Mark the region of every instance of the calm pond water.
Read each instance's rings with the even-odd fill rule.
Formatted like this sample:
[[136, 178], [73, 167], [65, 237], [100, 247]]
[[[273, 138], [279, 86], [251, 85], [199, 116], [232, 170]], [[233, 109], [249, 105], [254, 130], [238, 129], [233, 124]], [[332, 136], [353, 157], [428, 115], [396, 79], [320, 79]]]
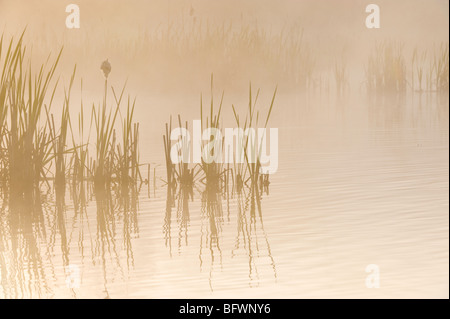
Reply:
[[[31, 207], [25, 203], [16, 203], [15, 208], [0, 199], [0, 298], [220, 298], [399, 297], [448, 297], [449, 285], [448, 249], [449, 241], [449, 130], [448, 97], [425, 96], [403, 99], [329, 98], [315, 99], [306, 97], [280, 95], [269, 126], [279, 128], [279, 170], [271, 176], [269, 189], [260, 196], [247, 190], [240, 194], [214, 194], [198, 184], [192, 194], [183, 190], [168, 198], [163, 181], [165, 174], [162, 139], [164, 121], [178, 110], [171, 101], [148, 100], [148, 105], [168, 108], [150, 120], [151, 126], [144, 122], [145, 111], [138, 115], [141, 125], [141, 162], [151, 162], [151, 186], [143, 185], [138, 193], [126, 198], [110, 194], [95, 194], [85, 189], [86, 198], [75, 197], [68, 191], [64, 202], [56, 202], [53, 191], [44, 185], [41, 191], [41, 207]], [[380, 288], [366, 288], [366, 267], [369, 263], [379, 265]], [[29, 212], [29, 218], [18, 218], [15, 209]]]

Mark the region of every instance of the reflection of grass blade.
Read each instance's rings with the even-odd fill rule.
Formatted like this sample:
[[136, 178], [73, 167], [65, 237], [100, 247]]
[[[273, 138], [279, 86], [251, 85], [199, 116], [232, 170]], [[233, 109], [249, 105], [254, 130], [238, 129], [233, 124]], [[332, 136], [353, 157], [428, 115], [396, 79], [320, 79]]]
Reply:
[[384, 42], [376, 45], [375, 48], [369, 58], [366, 70], [366, 86], [369, 93], [405, 93], [407, 80], [406, 79], [406, 65], [404, 61], [403, 50], [403, 44], [392, 42]]

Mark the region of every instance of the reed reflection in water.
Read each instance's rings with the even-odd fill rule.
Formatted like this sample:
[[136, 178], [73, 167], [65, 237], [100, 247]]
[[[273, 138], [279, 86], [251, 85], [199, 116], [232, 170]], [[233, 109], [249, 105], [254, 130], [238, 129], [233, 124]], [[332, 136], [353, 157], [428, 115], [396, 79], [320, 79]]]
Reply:
[[[208, 185], [207, 181], [198, 185], [171, 185], [167, 187], [166, 211], [163, 226], [165, 244], [172, 258], [172, 242], [176, 240], [178, 252], [182, 255], [182, 245], [189, 246], [190, 211], [189, 203], [194, 201], [196, 193], [200, 201], [200, 214], [199, 221], [196, 225], [199, 229], [191, 230], [196, 234], [200, 234], [198, 253], [198, 261], [200, 272], [207, 272], [210, 290], [214, 292], [214, 273], [225, 272], [223, 258], [232, 260], [244, 256], [247, 262], [237, 261], [243, 265], [247, 264], [248, 270], [247, 282], [249, 287], [258, 287], [261, 279], [257, 267], [268, 267], [272, 269], [274, 282], [277, 279], [276, 264], [271, 252], [269, 239], [264, 229], [262, 206], [263, 195], [269, 195], [269, 186], [261, 177], [261, 182], [253, 183], [247, 186], [235, 187], [230, 188], [228, 183], [216, 183]], [[223, 238], [222, 228], [226, 224], [231, 224], [232, 219], [236, 219], [236, 226], [233, 245], [231, 251], [225, 251], [221, 246], [221, 240], [231, 241], [233, 238]], [[176, 216], [171, 214], [175, 208]], [[176, 228], [176, 232], [171, 231]]]
[[138, 217], [138, 189], [134, 187], [119, 187], [111, 189], [94, 187], [88, 183], [75, 183], [63, 188], [34, 190], [33, 197], [14, 196], [4, 197], [2, 203], [0, 230], [0, 255], [2, 296], [6, 298], [15, 298], [84, 297], [84, 291], [79, 295], [80, 287], [84, 286], [83, 276], [86, 269], [94, 270], [102, 275], [100, 279], [102, 290], [93, 292], [98, 297], [109, 298], [108, 288], [116, 281], [124, 281], [134, 266], [134, 260], [132, 240], [139, 236]]

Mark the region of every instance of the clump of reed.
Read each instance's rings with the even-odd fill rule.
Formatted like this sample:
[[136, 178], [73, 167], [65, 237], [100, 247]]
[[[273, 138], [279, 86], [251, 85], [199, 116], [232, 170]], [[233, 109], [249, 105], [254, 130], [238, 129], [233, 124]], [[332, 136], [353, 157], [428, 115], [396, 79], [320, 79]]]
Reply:
[[[39, 186], [40, 178], [46, 178], [46, 165], [56, 156], [51, 151], [50, 145], [53, 141], [46, 125], [41, 125], [42, 117], [47, 94], [50, 89], [55, 71], [62, 52], [61, 50], [54, 61], [48, 67], [48, 61], [42, 66], [37, 74], [32, 71], [31, 63], [25, 61], [26, 46], [22, 44], [24, 32], [16, 43], [11, 39], [4, 57], [2, 57], [3, 47], [3, 36], [0, 42], [0, 59], [3, 59], [2, 66], [2, 75], [0, 92], [0, 108], [3, 115], [2, 121], [2, 162], [6, 163], [5, 172], [7, 182], [13, 194], [31, 196], [34, 189]], [[53, 88], [48, 106], [50, 108], [55, 92], [57, 83]], [[10, 119], [6, 120], [5, 114], [9, 114]]]
[[424, 73], [427, 54], [427, 51], [419, 52], [416, 47], [413, 52], [412, 60], [411, 65], [411, 86], [413, 91], [422, 92], [426, 89], [423, 86], [423, 82], [425, 81], [425, 77]]
[[[81, 186], [80, 192], [83, 193], [84, 185], [87, 180], [92, 178], [93, 174], [91, 165], [90, 164], [89, 147], [90, 135], [91, 137], [92, 120], [90, 123], [89, 130], [87, 134], [87, 138], [85, 141], [85, 127], [84, 104], [81, 96], [80, 103], [80, 110], [78, 114], [78, 130], [75, 132], [71, 121], [69, 121], [69, 126], [72, 138], [72, 156], [70, 160], [72, 183], [72, 188], [75, 192]], [[81, 92], [83, 89], [83, 82], [81, 79]], [[78, 135], [78, 139], [74, 138]]]
[[142, 177], [140, 172], [139, 155], [139, 123], [133, 123], [133, 117], [136, 99], [132, 101], [128, 97], [126, 118], [124, 116], [122, 127], [122, 149], [119, 145], [117, 149], [118, 161], [118, 173], [119, 171], [118, 179], [121, 185], [125, 186], [138, 180], [142, 181]]
[[[243, 121], [233, 104], [232, 109], [237, 127], [236, 146], [237, 153], [233, 158], [229, 158], [222, 162], [222, 154], [230, 156], [224, 148], [224, 136], [219, 141], [216, 137], [217, 131], [221, 131], [222, 124], [221, 120], [224, 92], [216, 108], [213, 95], [213, 77], [211, 77], [211, 98], [208, 112], [204, 112], [203, 99], [201, 95], [200, 102], [201, 132], [205, 132], [209, 129], [210, 138], [208, 142], [210, 149], [202, 149], [201, 163], [191, 167], [183, 158], [179, 164], [173, 164], [171, 157], [172, 143], [170, 136], [172, 129], [172, 117], [165, 127], [165, 133], [163, 137], [168, 189], [175, 190], [178, 184], [191, 187], [198, 181], [204, 184], [206, 188], [214, 193], [227, 192], [230, 184], [235, 191], [240, 192], [244, 186], [256, 187], [262, 191], [263, 187], [268, 193], [269, 175], [262, 173], [263, 169], [260, 161], [262, 149], [262, 143], [266, 141], [262, 136], [258, 136], [260, 120], [260, 111], [256, 108], [260, 90], [253, 96], [251, 83], [249, 87], [249, 94], [248, 110]], [[263, 127], [265, 131], [272, 112], [277, 90], [275, 90], [266, 115]], [[182, 148], [188, 149], [189, 145], [182, 139]], [[178, 114], [178, 123], [180, 128], [182, 127], [181, 116]], [[188, 130], [187, 121], [184, 127]], [[206, 160], [204, 155], [209, 155]], [[213, 140], [215, 144], [211, 147]], [[182, 154], [189, 154], [189, 151]]]
[[411, 85], [413, 90], [419, 92], [435, 92], [439, 93], [448, 92], [449, 86], [449, 50], [448, 43], [441, 43], [438, 47], [434, 47], [433, 51], [414, 49], [411, 61]]
[[[108, 93], [107, 77], [111, 70], [111, 64], [103, 62], [102, 67], [105, 77], [105, 90], [102, 104], [92, 106], [89, 131], [86, 142], [84, 137], [85, 115], [82, 101], [78, 119], [78, 137], [72, 125], [70, 114], [70, 99], [76, 72], [75, 67], [64, 95], [59, 123], [55, 119], [52, 109], [59, 81], [54, 79], [56, 69], [62, 53], [62, 49], [52, 63], [49, 58], [36, 73], [32, 68], [31, 62], [26, 56], [26, 47], [23, 43], [23, 33], [18, 40], [11, 39], [4, 52], [4, 40], [2, 35], [0, 42], [0, 61], [1, 65], [0, 94], [0, 149], [1, 187], [16, 196], [33, 196], [34, 191], [39, 189], [41, 181], [47, 183], [52, 180], [57, 192], [64, 194], [67, 176], [71, 176], [74, 187], [87, 181], [106, 188], [114, 184], [127, 187], [142, 180], [139, 167], [139, 124], [134, 122], [135, 101], [128, 97], [126, 111], [123, 118], [120, 111], [125, 89], [125, 85], [118, 96], [111, 86], [115, 105], [111, 108], [108, 103]], [[92, 126], [96, 135], [94, 157], [89, 156], [89, 142]], [[120, 125], [122, 129], [121, 137], [117, 138], [120, 134], [116, 127]], [[67, 146], [72, 133], [72, 148]], [[119, 124], [118, 118], [122, 118], [122, 124]]]
[[[233, 112], [236, 123], [238, 129], [242, 129], [244, 136], [242, 137], [244, 162], [236, 161], [235, 159], [234, 176], [238, 193], [243, 185], [250, 181], [252, 186], [259, 187], [268, 186], [269, 182], [269, 174], [261, 174], [261, 164], [260, 160], [263, 140], [262, 137], [258, 136], [258, 128], [260, 117], [260, 112], [257, 108], [257, 104], [260, 91], [258, 88], [254, 101], [252, 95], [252, 88], [250, 83], [249, 90], [248, 112], [245, 116], [245, 119], [243, 123], [234, 105], [232, 105]], [[266, 130], [272, 111], [277, 92], [277, 87], [274, 91], [265, 119], [263, 128]]]
[[[202, 155], [201, 163], [192, 167], [187, 163], [186, 159], [182, 159], [177, 165], [173, 164], [171, 158], [172, 142], [169, 135], [172, 131], [172, 117], [170, 120], [165, 126], [165, 134], [163, 135], [164, 147], [164, 151], [166, 162], [167, 184], [175, 187], [178, 183], [183, 186], [188, 186], [192, 187], [197, 177], [201, 181], [217, 188], [221, 188], [224, 184], [224, 164], [213, 161], [205, 161]], [[209, 116], [203, 114], [203, 96], [200, 97], [200, 105], [201, 133], [205, 127], [216, 130], [220, 130], [221, 111], [223, 102], [223, 92], [217, 112], [217, 114], [214, 110], [213, 83], [213, 78], [211, 75], [211, 95]], [[181, 138], [181, 147], [177, 150], [180, 152], [184, 150], [183, 154], [187, 155], [189, 147], [185, 138]], [[178, 117], [178, 121], [179, 129], [183, 127], [180, 114]], [[214, 153], [222, 151], [215, 146], [211, 151]], [[189, 130], [188, 124], [186, 121], [184, 129]], [[210, 154], [212, 158], [216, 154]], [[213, 139], [214, 135], [211, 135], [211, 140]]]
[[[165, 158], [166, 164], [166, 174], [167, 178], [166, 182], [169, 187], [168, 190], [175, 191], [178, 185], [183, 188], [192, 188], [194, 183], [194, 175], [195, 167], [190, 168], [185, 158], [177, 164], [174, 164], [171, 159], [172, 141], [170, 135], [172, 131], [172, 117], [170, 117], [170, 122], [165, 124], [165, 134], [163, 135], [164, 149]], [[184, 152], [184, 154], [189, 154], [187, 142], [183, 136], [181, 139], [181, 146], [177, 148], [177, 152]], [[179, 128], [183, 128], [180, 114], [178, 116], [178, 120]], [[186, 121], [185, 125], [185, 129], [188, 130], [188, 124]]]
[[449, 88], [449, 48], [448, 43], [446, 44], [442, 43], [439, 48], [435, 50], [433, 60], [433, 64], [435, 80], [432, 82], [435, 86], [436, 91], [441, 92], [448, 92]]
[[58, 193], [62, 190], [62, 194], [63, 196], [66, 180], [66, 176], [68, 168], [66, 164], [66, 155], [72, 151], [67, 149], [67, 137], [69, 126], [69, 121], [70, 117], [69, 112], [70, 95], [75, 77], [76, 70], [76, 66], [75, 66], [68, 89], [63, 93], [65, 94], [61, 116], [59, 132], [57, 131], [54, 119], [54, 115], [50, 113], [50, 108], [45, 108], [47, 118], [49, 137], [51, 142], [50, 147], [55, 164], [54, 171], [55, 180], [54, 181], [55, 188]]
[[[202, 156], [201, 168], [204, 175], [202, 179], [209, 188], [219, 190], [223, 187], [224, 181], [224, 163], [213, 160], [211, 161], [205, 161], [205, 158]], [[222, 94], [217, 111], [214, 110], [213, 76], [211, 76], [211, 92], [209, 116], [207, 112], [203, 117], [203, 100], [201, 96], [200, 103], [201, 133], [204, 129], [210, 129], [220, 131], [221, 122], [221, 114], [223, 102], [224, 92]], [[220, 158], [224, 148], [219, 148], [219, 144], [214, 144], [213, 150], [209, 150], [209, 154], [212, 160], [216, 156]], [[215, 140], [215, 136], [211, 130], [211, 141]]]
[[403, 54], [403, 45], [396, 42], [383, 42], [377, 44], [369, 58], [366, 70], [366, 86], [368, 93], [395, 93], [402, 94], [406, 92], [407, 83], [406, 72], [406, 66]]
[[[104, 68], [105, 61], [102, 65], [102, 69], [105, 75], [105, 91], [102, 104], [92, 106], [91, 117], [91, 125], [95, 130], [95, 158], [89, 163], [91, 177], [96, 187], [109, 188], [112, 184], [119, 185], [125, 188], [132, 186], [139, 182], [143, 182], [142, 176], [140, 171], [139, 150], [139, 123], [134, 123], [134, 112], [136, 103], [136, 99], [132, 99], [128, 96], [126, 104], [126, 113], [122, 116], [121, 111], [126, 85], [126, 83], [118, 95], [113, 87], [111, 87], [114, 103], [111, 108], [108, 104], [107, 94], [108, 90], [107, 83], [107, 76], [110, 70], [110, 64], [106, 72]], [[117, 128], [118, 124], [122, 129], [121, 141]], [[122, 123], [118, 123], [121, 117]]]
[[[182, 187], [184, 187], [187, 189], [192, 189], [193, 183], [194, 185], [194, 180], [197, 175], [195, 172], [195, 166], [191, 168], [190, 168], [188, 163], [184, 162], [180, 162], [175, 168], [174, 172], [178, 181]], [[183, 138], [181, 148], [185, 150], [189, 148], [189, 145], [187, 145], [187, 141]], [[182, 127], [181, 115], [178, 115], [178, 121], [179, 127]], [[185, 128], [187, 132], [189, 129], [187, 120], [185, 123]]]
[[349, 75], [348, 76], [347, 64], [343, 61], [337, 62], [339, 61], [335, 61], [334, 69], [333, 69], [336, 87], [336, 92], [339, 96], [345, 93], [349, 90], [350, 84], [348, 77]]
[[[97, 206], [97, 238], [92, 250], [94, 260], [102, 259], [106, 292], [106, 267], [105, 256], [109, 253], [117, 262], [116, 269], [121, 267], [116, 246], [116, 224], [123, 223], [122, 239], [128, 266], [133, 266], [133, 254], [131, 238], [139, 234], [137, 215], [139, 190], [137, 184], [141, 181], [139, 157], [139, 124], [134, 121], [135, 100], [128, 98], [125, 113], [121, 114], [121, 104], [125, 87], [118, 96], [111, 86], [115, 104], [111, 109], [107, 97], [108, 87], [105, 79], [105, 91], [102, 104], [92, 106], [89, 131], [86, 136], [86, 123], [90, 119], [85, 114], [82, 99], [78, 120], [78, 131], [70, 115], [73, 102], [71, 98], [75, 80], [76, 66], [64, 91], [62, 102], [56, 101], [59, 80], [56, 80], [56, 70], [63, 50], [54, 58], [50, 58], [37, 69], [32, 68], [32, 63], [27, 56], [22, 34], [17, 41], [13, 38], [8, 42], [0, 37], [0, 194], [3, 198], [0, 219], [0, 246], [19, 239], [20, 244], [19, 250], [25, 252], [25, 268], [17, 263], [17, 258], [3, 258], [5, 254], [0, 254], [0, 262], [8, 266], [2, 275], [8, 284], [21, 292], [10, 290], [6, 294], [18, 295], [18, 293], [33, 296], [32, 290], [22, 278], [40, 282], [46, 275], [40, 249], [36, 249], [43, 241], [53, 251], [56, 238], [60, 238], [64, 271], [70, 264], [70, 241], [73, 233], [67, 230], [65, 195], [67, 181], [71, 178], [74, 209], [73, 226], [79, 218], [79, 248], [83, 259], [83, 244], [84, 230], [83, 223], [87, 221], [85, 183], [93, 190]], [[56, 195], [55, 206], [42, 203], [49, 200], [41, 190], [43, 185], [53, 186]], [[37, 285], [39, 297], [41, 287], [48, 293], [48, 286], [44, 281], [44, 286]], [[91, 130], [94, 126], [95, 133], [95, 143], [91, 143]], [[103, 70], [106, 76], [111, 71], [110, 66]], [[51, 107], [56, 103], [60, 103], [58, 111]], [[14, 247], [7, 255], [17, 254]], [[50, 243], [48, 243], [46, 233], [50, 233]], [[49, 224], [45, 218], [53, 218]], [[42, 211], [51, 207], [51, 211]], [[52, 229], [46, 229], [47, 223]]]
[[7, 55], [4, 59], [2, 55], [3, 51], [3, 43], [4, 39], [2, 34], [0, 41], [0, 62], [2, 66], [2, 71], [0, 81], [0, 182], [3, 186], [3, 184], [7, 183], [8, 177], [8, 173], [7, 175], [9, 161], [8, 160], [8, 150], [5, 144], [6, 140], [8, 136], [7, 121], [8, 113], [8, 104], [7, 95], [9, 92], [9, 78], [8, 74], [11, 67], [11, 54], [12, 56], [11, 47], [13, 43], [12, 40]]
[[164, 150], [166, 165], [167, 181], [166, 181], [168, 185], [172, 185], [176, 182], [175, 173], [175, 164], [172, 163], [171, 158], [170, 152], [172, 148], [172, 142], [170, 134], [171, 134], [172, 130], [172, 118], [170, 118], [170, 122], [165, 124], [165, 134], [163, 135], [164, 149]]

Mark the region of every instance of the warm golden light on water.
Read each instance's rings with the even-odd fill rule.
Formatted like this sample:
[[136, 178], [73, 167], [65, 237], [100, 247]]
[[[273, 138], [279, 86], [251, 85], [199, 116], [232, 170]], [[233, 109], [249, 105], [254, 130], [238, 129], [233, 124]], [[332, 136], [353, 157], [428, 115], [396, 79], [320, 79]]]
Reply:
[[[374, 1], [380, 8], [380, 29], [366, 27], [366, 4], [359, 1], [223, 1], [213, 5], [208, 1], [78, 1], [80, 15], [65, 19], [76, 10], [53, 0], [30, 3], [0, 0], [0, 125], [0, 298], [448, 298], [449, 153], [448, 72], [448, 1]], [[248, 134], [242, 139], [240, 154], [237, 136], [225, 139], [225, 128], [267, 132], [264, 153], [267, 163], [250, 150]], [[221, 163], [207, 161], [218, 153], [207, 146], [222, 145]], [[186, 147], [190, 163], [172, 161], [184, 157], [174, 146]], [[211, 127], [222, 133], [214, 145], [209, 135]], [[190, 138], [187, 146], [171, 136], [183, 136], [187, 131]], [[277, 164], [271, 175], [262, 168]]]

